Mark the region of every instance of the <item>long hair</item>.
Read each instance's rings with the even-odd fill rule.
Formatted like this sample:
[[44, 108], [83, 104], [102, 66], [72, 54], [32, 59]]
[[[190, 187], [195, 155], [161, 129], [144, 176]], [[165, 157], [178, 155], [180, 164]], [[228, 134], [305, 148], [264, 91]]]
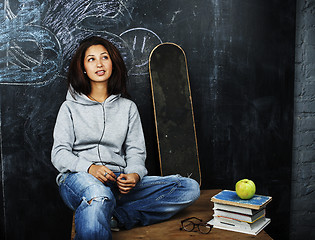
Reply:
[[127, 76], [127, 70], [124, 62], [118, 49], [109, 41], [97, 36], [93, 36], [86, 39], [81, 42], [72, 59], [70, 64], [67, 78], [68, 80], [68, 88], [76, 93], [81, 94], [89, 95], [91, 91], [91, 86], [89, 77], [84, 72], [84, 60], [85, 54], [88, 48], [94, 45], [100, 45], [104, 46], [108, 53], [112, 62], [112, 74], [108, 80], [108, 91], [109, 95], [116, 94], [121, 94], [123, 97], [130, 98], [126, 88]]

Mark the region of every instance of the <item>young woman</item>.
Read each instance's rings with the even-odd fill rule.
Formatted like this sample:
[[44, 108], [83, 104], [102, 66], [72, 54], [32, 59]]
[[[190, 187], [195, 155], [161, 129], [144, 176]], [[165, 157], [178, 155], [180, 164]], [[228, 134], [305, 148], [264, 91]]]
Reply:
[[82, 42], [76, 52], [69, 67], [68, 78], [69, 89], [66, 98], [59, 111], [54, 130], [54, 142], [52, 150], [52, 163], [60, 173], [57, 178], [61, 196], [68, 207], [75, 211], [76, 239], [111, 239], [111, 224], [118, 223], [118, 227], [129, 229], [137, 225], [147, 225], [168, 219], [182, 209], [194, 202], [199, 196], [200, 192], [198, 183], [194, 180], [176, 175], [163, 177], [155, 176], [147, 176], [147, 170], [145, 166], [146, 153], [144, 137], [139, 114], [135, 103], [128, 99], [126, 87], [127, 70], [119, 51], [108, 41], [99, 37], [90, 37]]

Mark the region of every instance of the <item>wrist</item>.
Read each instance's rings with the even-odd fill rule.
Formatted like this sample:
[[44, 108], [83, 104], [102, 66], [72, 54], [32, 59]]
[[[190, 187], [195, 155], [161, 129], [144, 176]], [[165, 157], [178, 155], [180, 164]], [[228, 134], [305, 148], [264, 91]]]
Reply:
[[88, 173], [90, 173], [90, 170], [93, 165], [94, 167], [94, 164], [91, 164], [87, 170]]
[[140, 175], [138, 173], [134, 173], [135, 175], [135, 177], [137, 181], [135, 182], [139, 182], [140, 180]]

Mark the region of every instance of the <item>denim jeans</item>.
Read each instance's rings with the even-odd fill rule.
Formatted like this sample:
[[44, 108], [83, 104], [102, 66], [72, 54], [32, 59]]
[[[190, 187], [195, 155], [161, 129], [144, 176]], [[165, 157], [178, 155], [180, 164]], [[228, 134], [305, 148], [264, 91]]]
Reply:
[[111, 233], [110, 222], [112, 216], [116, 217], [120, 227], [129, 229], [137, 225], [147, 225], [163, 221], [171, 217], [179, 211], [188, 206], [198, 199], [200, 192], [199, 185], [195, 180], [175, 175], [162, 177], [156, 176], [146, 176], [127, 194], [120, 194], [116, 183], [104, 184], [90, 174], [82, 171], [77, 173], [67, 173], [62, 175], [59, 188], [61, 196], [68, 207], [75, 211], [76, 240], [81, 240], [112, 239]]

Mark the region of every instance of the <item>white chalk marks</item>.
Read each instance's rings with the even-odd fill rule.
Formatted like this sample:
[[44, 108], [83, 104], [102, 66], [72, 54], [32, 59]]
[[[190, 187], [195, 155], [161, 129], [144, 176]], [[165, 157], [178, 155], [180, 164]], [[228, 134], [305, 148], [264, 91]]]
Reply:
[[127, 43], [132, 49], [134, 61], [133, 69], [131, 69], [130, 74], [135, 75], [142, 75], [148, 73], [148, 69], [147, 67], [148, 63], [149, 55], [151, 51], [154, 47], [163, 42], [157, 34], [150, 30], [145, 28], [133, 28], [128, 30], [127, 30], [120, 34], [120, 35]]
[[136, 25], [132, 16], [132, 7], [130, 1], [126, 0], [57, 0], [53, 1], [45, 0], [40, 1], [32, 0], [4, 0], [0, 5], [0, 84], [15, 85], [43, 85], [65, 74], [71, 57], [81, 40], [92, 35], [102, 36], [113, 42], [121, 52], [129, 70], [129, 75], [148, 75], [148, 58], [151, 50], [162, 41], [158, 35], [149, 29], [145, 28], [127, 28], [131, 25]]
[[58, 40], [53, 33], [44, 26], [40, 26], [41, 11], [45, 8], [45, 3], [40, 4], [38, 1], [23, 1], [18, 4], [14, 4], [16, 9], [11, 8], [9, 0], [5, 0], [3, 9], [0, 13], [5, 18], [0, 21], [0, 84], [21, 85], [35, 85], [47, 83], [55, 78], [61, 66], [61, 48]]

